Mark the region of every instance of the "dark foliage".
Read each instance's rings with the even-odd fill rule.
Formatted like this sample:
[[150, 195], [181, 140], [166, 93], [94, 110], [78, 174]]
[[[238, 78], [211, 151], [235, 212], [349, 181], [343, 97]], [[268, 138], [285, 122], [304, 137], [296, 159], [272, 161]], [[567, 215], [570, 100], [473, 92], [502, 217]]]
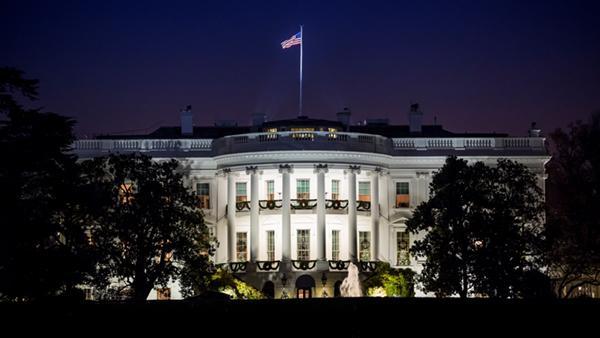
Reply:
[[537, 269], [541, 263], [539, 259], [542, 246], [542, 195], [535, 176], [522, 165], [508, 160], [499, 160], [496, 167], [489, 167], [480, 162], [470, 165], [464, 160], [450, 157], [435, 176], [430, 186], [431, 198], [417, 207], [412, 218], [407, 223], [408, 230], [414, 233], [426, 232], [423, 239], [415, 242], [411, 249], [412, 254], [427, 257], [419, 280], [427, 291], [442, 297], [457, 294], [463, 297], [473, 294], [501, 298], [524, 296], [525, 274]]
[[5, 117], [0, 126], [0, 155], [3, 159], [0, 168], [0, 213], [2, 217], [2, 235], [0, 239], [0, 292], [3, 298], [11, 300], [28, 300], [72, 292], [75, 285], [83, 280], [85, 273], [92, 267], [87, 250], [85, 235], [80, 226], [73, 226], [71, 217], [77, 182], [77, 168], [74, 156], [69, 155], [69, 147], [74, 139], [72, 129], [74, 120], [55, 114], [26, 109], [19, 105], [12, 95], [17, 94], [30, 99], [37, 98], [37, 80], [23, 79], [23, 72], [10, 68], [0, 68], [0, 110]]
[[131, 297], [138, 301], [145, 301], [150, 291], [157, 286], [166, 286], [169, 281], [180, 276], [182, 266], [189, 264], [202, 271], [211, 271], [210, 256], [214, 253], [196, 196], [184, 187], [182, 174], [178, 172], [178, 162], [174, 160], [159, 162], [140, 154], [112, 155], [108, 157], [94, 159], [83, 163], [84, 179], [96, 193], [96, 202], [103, 210], [90, 229], [93, 244], [100, 252], [98, 270], [93, 283], [103, 288], [109, 282], [115, 282], [131, 290]]
[[549, 202], [547, 231], [550, 242], [548, 257], [558, 293], [562, 297], [570, 297], [581, 287], [600, 285], [600, 219], [597, 214], [600, 203], [600, 111], [592, 115], [588, 123], [576, 122], [566, 131], [559, 129], [551, 135], [554, 145], [553, 159], [549, 164], [548, 196]]

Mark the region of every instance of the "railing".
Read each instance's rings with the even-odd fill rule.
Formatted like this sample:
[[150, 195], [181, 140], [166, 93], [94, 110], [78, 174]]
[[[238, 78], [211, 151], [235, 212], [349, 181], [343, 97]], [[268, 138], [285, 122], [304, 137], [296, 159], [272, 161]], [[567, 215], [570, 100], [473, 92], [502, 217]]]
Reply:
[[526, 151], [545, 151], [544, 137], [476, 137], [430, 138], [411, 137], [403, 138], [389, 138], [378, 135], [343, 132], [315, 131], [281, 131], [275, 132], [253, 133], [227, 136], [216, 139], [105, 139], [87, 140], [78, 140], [73, 143], [73, 151], [85, 154], [93, 153], [98, 154], [114, 152], [192, 152], [210, 152], [214, 155], [260, 151], [291, 150], [326, 150], [368, 152], [373, 153], [392, 154], [397, 151], [418, 150], [503, 150]]
[[[313, 210], [317, 205], [317, 199], [290, 199], [290, 208], [293, 210]], [[272, 210], [281, 209], [283, 205], [281, 200], [259, 200], [259, 210]], [[345, 210], [348, 206], [348, 200], [337, 200], [325, 199], [325, 205], [326, 209], [339, 210]], [[235, 204], [237, 212], [241, 212], [246, 210], [251, 211], [251, 201], [240, 201]], [[358, 200], [356, 208], [357, 211], [371, 211], [371, 201], [362, 201]]]
[[102, 139], [100, 140], [76, 140], [73, 144], [74, 151], [80, 152], [84, 152], [88, 151], [93, 152], [134, 151], [211, 151], [213, 139], [128, 139], [124, 140], [112, 139]]
[[393, 138], [392, 142], [394, 150], [425, 150], [446, 149], [463, 150], [474, 149], [519, 150], [543, 150], [545, 146], [543, 137], [505, 137], [497, 138], [475, 137], [471, 138], [467, 137], [460, 138]]
[[357, 208], [356, 206], [357, 211], [370, 211], [371, 209], [371, 202], [369, 201], [357, 201]]
[[317, 260], [292, 260], [291, 262], [293, 267], [296, 269], [301, 270], [309, 270], [313, 269], [316, 265]]
[[215, 140], [213, 144], [213, 148], [215, 155], [270, 150], [337, 150], [382, 153], [389, 154], [392, 148], [392, 144], [389, 138], [378, 135], [355, 133], [320, 131], [282, 131], [278, 132], [250, 133], [249, 134], [226, 136]]
[[259, 200], [259, 205], [260, 209], [266, 209], [271, 210], [278, 209], [282, 208], [282, 200]]
[[257, 266], [258, 270], [263, 271], [273, 271], [278, 270], [280, 265], [280, 261], [278, 260], [274, 260], [276, 261], [256, 261]]
[[291, 202], [291, 209], [296, 210], [309, 210], [314, 209], [317, 205], [317, 200], [315, 199], [292, 199]]
[[326, 204], [326, 209], [342, 210], [347, 208], [348, 204], [348, 200], [337, 200], [327, 199], [325, 200]]

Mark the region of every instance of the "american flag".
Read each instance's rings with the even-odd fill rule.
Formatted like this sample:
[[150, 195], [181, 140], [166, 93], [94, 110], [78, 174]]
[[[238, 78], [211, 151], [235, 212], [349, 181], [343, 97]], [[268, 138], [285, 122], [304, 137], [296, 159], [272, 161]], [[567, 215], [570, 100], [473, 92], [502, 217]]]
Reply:
[[282, 48], [285, 49], [291, 47], [295, 45], [302, 44], [302, 36], [301, 32], [296, 33], [298, 34], [293, 35], [290, 39], [286, 40], [281, 43]]

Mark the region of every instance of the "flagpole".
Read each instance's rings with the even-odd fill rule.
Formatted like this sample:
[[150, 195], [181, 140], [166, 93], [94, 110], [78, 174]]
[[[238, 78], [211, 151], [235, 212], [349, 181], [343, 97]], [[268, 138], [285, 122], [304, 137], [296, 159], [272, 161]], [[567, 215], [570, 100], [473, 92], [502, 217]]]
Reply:
[[299, 97], [299, 115], [297, 116], [302, 116], [302, 81], [303, 75], [302, 77], [303, 69], [303, 39], [304, 41], [303, 34], [303, 27], [301, 24], [300, 29], [300, 35], [302, 40], [300, 44], [300, 76]]

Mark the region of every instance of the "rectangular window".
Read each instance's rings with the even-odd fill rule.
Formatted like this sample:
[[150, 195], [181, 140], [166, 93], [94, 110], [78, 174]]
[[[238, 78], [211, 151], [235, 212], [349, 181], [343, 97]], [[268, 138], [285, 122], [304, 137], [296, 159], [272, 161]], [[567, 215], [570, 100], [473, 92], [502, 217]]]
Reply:
[[306, 229], [301, 230], [297, 230], [297, 260], [310, 260], [310, 230]]
[[247, 186], [246, 182], [236, 182], [236, 202], [248, 201], [247, 200]]
[[267, 260], [270, 261], [274, 261], [275, 259], [275, 232], [273, 231], [267, 231]]
[[199, 201], [199, 208], [204, 209], [209, 209], [210, 207], [210, 200], [209, 183], [198, 183], [196, 186], [196, 191]]
[[275, 185], [273, 180], [268, 180], [267, 182], [266, 180], [267, 188], [267, 200], [274, 200], [275, 198], [274, 187]]
[[340, 231], [338, 230], [333, 230], [332, 233], [332, 260], [336, 261], [340, 260], [340, 243], [339, 239]]
[[238, 262], [242, 262], [247, 261], [247, 233], [245, 232], [237, 232], [236, 235], [236, 259]]
[[334, 200], [339, 200], [340, 196], [339, 191], [339, 185], [340, 181], [338, 180], [332, 180], [331, 183], [331, 199]]
[[309, 179], [298, 179], [297, 182], [297, 199], [310, 199], [310, 183]]
[[397, 260], [396, 265], [403, 266], [410, 265], [409, 248], [409, 233], [405, 232], [397, 232]]
[[133, 184], [134, 183], [129, 180], [125, 180], [125, 183], [121, 184], [119, 187], [119, 200], [121, 204], [129, 204], [132, 202], [134, 194], [135, 194], [135, 188]]
[[371, 198], [370, 189], [370, 182], [359, 182], [359, 191], [358, 200], [361, 201], [366, 201], [370, 202]]
[[366, 231], [360, 231], [359, 234], [359, 256], [361, 261], [370, 261], [370, 249], [371, 245], [370, 232]]
[[396, 208], [406, 208], [410, 206], [409, 184], [408, 182], [397, 182], [396, 185]]

